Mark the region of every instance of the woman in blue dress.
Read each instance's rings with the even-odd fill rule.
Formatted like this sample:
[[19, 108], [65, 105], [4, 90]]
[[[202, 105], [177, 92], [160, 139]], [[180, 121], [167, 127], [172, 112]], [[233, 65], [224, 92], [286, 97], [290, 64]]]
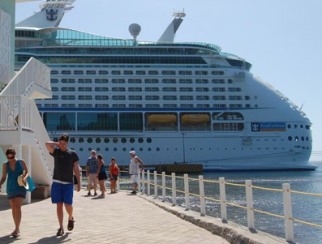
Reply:
[[16, 152], [13, 148], [9, 148], [6, 150], [6, 154], [8, 161], [5, 163], [3, 163], [2, 173], [2, 177], [0, 181], [0, 191], [2, 185], [6, 180], [8, 174], [7, 185], [7, 198], [8, 196], [10, 206], [12, 210], [12, 214], [15, 226], [15, 230], [10, 235], [17, 238], [20, 234], [20, 226], [22, 214], [21, 209], [22, 204], [24, 199], [26, 195], [26, 188], [18, 184], [17, 180], [20, 175], [24, 175], [22, 177], [24, 183], [27, 176], [28, 176], [28, 172], [25, 161], [21, 159], [17, 160], [15, 157]]

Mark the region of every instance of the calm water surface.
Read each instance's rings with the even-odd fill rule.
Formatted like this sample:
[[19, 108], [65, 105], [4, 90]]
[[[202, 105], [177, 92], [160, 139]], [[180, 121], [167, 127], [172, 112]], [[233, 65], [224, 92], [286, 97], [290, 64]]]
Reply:
[[[251, 180], [253, 185], [271, 188], [282, 189], [282, 183], [290, 183], [291, 190], [304, 192], [317, 193], [322, 194], [322, 162], [315, 163], [319, 166], [316, 171], [298, 172], [244, 172], [240, 173], [234, 172], [208, 173], [204, 173], [204, 179], [209, 179], [218, 180], [219, 177], [225, 177], [226, 181], [233, 183], [239, 183], [244, 184], [246, 180]], [[299, 194], [292, 194], [292, 203], [293, 217], [297, 219], [322, 225], [322, 197], [316, 197]], [[254, 208], [275, 213], [279, 215], [283, 215], [283, 207], [282, 203], [283, 197], [281, 192], [266, 191], [255, 189], [253, 190], [254, 198]], [[285, 239], [284, 220], [259, 213], [255, 213], [255, 228], [281, 237]], [[322, 243], [322, 228], [312, 227], [304, 225], [300, 223], [295, 223], [294, 226], [295, 239], [297, 243]], [[227, 200], [244, 206], [246, 205], [245, 192], [244, 187], [226, 186]], [[232, 221], [247, 226], [246, 210], [239, 208], [228, 206], [227, 210], [228, 214], [228, 221]], [[220, 203], [207, 201], [206, 214], [215, 217], [220, 217]], [[206, 196], [219, 199], [219, 189], [217, 184], [211, 183], [205, 183], [205, 192]], [[191, 197], [190, 201], [192, 210], [200, 211], [199, 206], [199, 199], [195, 197]], [[194, 181], [189, 183], [190, 192], [199, 193], [198, 182]], [[184, 205], [184, 198], [183, 194], [178, 194], [177, 201], [179, 205]], [[178, 179], [177, 184], [178, 189], [183, 186], [183, 181]], [[195, 177], [190, 175], [188, 177]]]

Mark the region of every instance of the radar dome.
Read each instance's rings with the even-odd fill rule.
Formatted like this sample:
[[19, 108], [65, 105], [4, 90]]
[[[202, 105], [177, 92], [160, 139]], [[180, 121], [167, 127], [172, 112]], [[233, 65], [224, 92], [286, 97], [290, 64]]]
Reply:
[[129, 30], [130, 34], [134, 37], [135, 40], [136, 38], [139, 34], [141, 30], [141, 26], [139, 24], [135, 23], [134, 23], [129, 26]]

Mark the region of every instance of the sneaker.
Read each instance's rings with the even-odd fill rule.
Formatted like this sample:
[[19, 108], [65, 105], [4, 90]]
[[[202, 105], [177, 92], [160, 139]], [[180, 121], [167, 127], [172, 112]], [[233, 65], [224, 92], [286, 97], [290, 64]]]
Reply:
[[95, 191], [94, 196], [97, 196], [97, 193]]
[[91, 194], [92, 193], [88, 192], [87, 196], [91, 196]]

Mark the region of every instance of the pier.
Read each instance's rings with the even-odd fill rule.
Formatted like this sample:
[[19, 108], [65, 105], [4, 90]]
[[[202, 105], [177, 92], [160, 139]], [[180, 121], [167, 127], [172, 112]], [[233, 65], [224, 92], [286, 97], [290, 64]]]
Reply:
[[[65, 235], [61, 237], [56, 237], [58, 226], [56, 215], [56, 206], [52, 204], [50, 198], [24, 205], [22, 209], [21, 235], [17, 240], [13, 240], [9, 235], [14, 228], [11, 212], [5, 194], [0, 193], [0, 209], [1, 213], [0, 232], [0, 243], [9, 243], [14, 242], [15, 244], [38, 243], [58, 243], [62, 242], [81, 243], [172, 243], [216, 243], [220, 244], [233, 243], [240, 243], [242, 237], [245, 243], [287, 243], [282, 239], [260, 232], [256, 233], [252, 233], [242, 227], [234, 226], [233, 225], [222, 227], [221, 232], [226, 238], [230, 237], [230, 241], [221, 236], [214, 234], [216, 231], [220, 230], [220, 225], [224, 225], [218, 219], [201, 217], [197, 213], [190, 211], [186, 213], [178, 207], [173, 207], [167, 204], [162, 205], [158, 200], [140, 194], [136, 195], [132, 195], [127, 191], [121, 191], [116, 194], [107, 194], [106, 199], [101, 199], [93, 197], [87, 197], [87, 190], [82, 188], [80, 192], [75, 192], [74, 201], [74, 207], [75, 227], [73, 231], [67, 231], [67, 217], [65, 213], [64, 223], [66, 224], [65, 231]], [[207, 220], [219, 226], [212, 231], [206, 229], [210, 227], [210, 224], [206, 224]], [[204, 224], [203, 228], [192, 223], [188, 220], [198, 220], [201, 226]]]

